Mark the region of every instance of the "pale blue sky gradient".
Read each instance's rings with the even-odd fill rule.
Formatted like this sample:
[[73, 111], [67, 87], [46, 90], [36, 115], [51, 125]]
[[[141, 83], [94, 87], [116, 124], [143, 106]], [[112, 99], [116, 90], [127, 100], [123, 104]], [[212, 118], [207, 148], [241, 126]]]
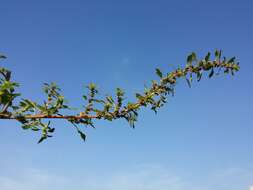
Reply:
[[202, 57], [209, 51], [213, 51], [217, 48], [222, 49], [226, 56], [236, 56], [241, 64], [241, 70], [234, 77], [222, 75], [210, 80], [204, 79], [189, 89], [185, 81], [180, 81], [176, 89], [176, 96], [169, 99], [169, 103], [156, 115], [149, 110], [142, 110], [135, 130], [131, 129], [125, 121], [107, 122], [101, 121], [97, 122], [97, 129], [85, 129], [88, 136], [84, 144], [69, 124], [61, 121], [54, 122], [56, 131], [53, 138], [41, 144], [36, 145], [39, 135], [28, 131], [23, 131], [15, 121], [0, 121], [0, 190], [59, 189], [116, 190], [120, 189], [147, 190], [229, 190], [247, 189], [253, 182], [253, 120], [253, 87], [252, 82], [253, 62], [253, 2], [249, 0], [227, 0], [221, 1], [181, 0], [175, 1], [155, 0], [124, 1], [116, 0], [101, 1], [75, 0], [52, 0], [36, 1], [0, 0], [0, 52], [5, 53], [9, 58], [0, 64], [13, 71], [15, 80], [21, 83], [19, 90], [25, 97], [38, 101], [43, 97], [41, 87], [43, 83], [53, 81], [59, 84], [71, 105], [78, 106], [82, 103], [81, 96], [84, 91], [84, 86], [90, 82], [95, 82], [101, 90], [102, 94], [113, 94], [115, 87], [122, 87], [131, 99], [136, 91], [142, 91], [145, 84], [156, 78], [154, 70], [158, 67], [167, 72], [180, 65], [184, 65], [187, 54], [194, 51]]

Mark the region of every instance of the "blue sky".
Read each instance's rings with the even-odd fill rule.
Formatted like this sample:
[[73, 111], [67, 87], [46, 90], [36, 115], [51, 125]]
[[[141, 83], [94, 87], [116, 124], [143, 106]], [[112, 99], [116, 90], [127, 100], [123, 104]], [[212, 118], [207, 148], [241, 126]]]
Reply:
[[125, 121], [107, 122], [97, 122], [96, 129], [85, 129], [88, 136], [87, 141], [83, 143], [73, 129], [67, 123], [60, 121], [53, 122], [56, 129], [55, 136], [44, 143], [36, 145], [39, 135], [28, 131], [23, 131], [15, 121], [0, 121], [0, 190], [61, 189], [116, 190], [120, 189], [149, 190], [184, 190], [233, 190], [246, 189], [253, 184], [253, 124], [252, 120], [253, 110], [252, 61], [253, 37], [253, 3], [249, 0], [200, 1], [200, 0], [157, 1], [131, 0], [126, 1], [112, 0], [104, 1], [94, 0], [28, 1], [2, 0], [0, 8], [0, 51], [8, 56], [8, 60], [0, 63], [13, 71], [15, 80], [21, 83], [19, 90], [26, 98], [40, 101], [43, 97], [41, 87], [44, 82], [54, 81], [59, 84], [70, 104], [77, 107], [82, 103], [81, 96], [84, 91], [84, 86], [90, 82], [95, 82], [103, 94], [113, 94], [115, 87], [122, 87], [131, 99], [136, 91], [142, 91], [145, 84], [156, 77], [153, 70], [157, 67], [168, 72], [180, 65], [184, 65], [187, 54], [194, 51], [201, 56], [218, 48], [223, 50], [226, 56], [236, 56], [241, 64], [241, 70], [234, 77], [221, 75], [211, 80], [205, 79], [189, 89], [184, 81], [180, 81], [176, 89], [176, 96], [169, 99], [169, 103], [156, 115], [149, 110], [142, 110], [135, 130], [131, 129]]

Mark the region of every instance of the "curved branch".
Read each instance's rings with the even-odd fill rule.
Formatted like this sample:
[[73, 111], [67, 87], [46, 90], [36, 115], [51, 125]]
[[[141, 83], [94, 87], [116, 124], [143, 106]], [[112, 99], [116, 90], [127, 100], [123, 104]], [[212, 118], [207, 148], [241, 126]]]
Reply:
[[[184, 68], [180, 68], [164, 75], [157, 67], [156, 72], [160, 79], [159, 81], [152, 81], [152, 84], [150, 88], [146, 88], [142, 94], [136, 93], [136, 101], [123, 104], [124, 96], [124, 91], [119, 88], [116, 89], [116, 98], [112, 98], [112, 96], [97, 98], [98, 91], [95, 84], [91, 83], [88, 87], [89, 94], [82, 96], [88, 102], [84, 110], [75, 115], [63, 115], [59, 112], [64, 109], [72, 109], [67, 105], [65, 104], [65, 100], [60, 92], [60, 88], [54, 83], [49, 84], [45, 83], [44, 91], [47, 95], [47, 99], [42, 106], [40, 104], [27, 99], [20, 101], [18, 105], [14, 105], [13, 100], [21, 94], [14, 94], [14, 88], [18, 86], [18, 84], [10, 81], [11, 72], [3, 68], [0, 68], [0, 74], [2, 74], [0, 85], [0, 105], [4, 106], [0, 114], [0, 119], [13, 119], [19, 121], [24, 129], [31, 129], [35, 131], [42, 130], [42, 136], [39, 143], [48, 137], [51, 137], [50, 133], [54, 132], [54, 128], [49, 127], [50, 123], [46, 124], [42, 122], [42, 119], [64, 119], [72, 123], [75, 128], [82, 138], [85, 140], [85, 134], [79, 129], [78, 124], [82, 124], [94, 127], [93, 122], [94, 119], [102, 119], [111, 121], [116, 119], [123, 118], [127, 120], [132, 127], [135, 127], [135, 121], [137, 121], [138, 111], [141, 107], [151, 106], [151, 109], [156, 112], [158, 108], [162, 107], [166, 102], [167, 95], [174, 95], [174, 88], [179, 78], [185, 78], [190, 88], [194, 75], [198, 82], [200, 81], [204, 72], [208, 72], [210, 79], [215, 73], [218, 74], [221, 72], [233, 74], [240, 69], [239, 63], [235, 61], [235, 56], [227, 60], [224, 56], [221, 61], [222, 52], [216, 50], [214, 54], [214, 60], [210, 60], [211, 53], [208, 53], [203, 59], [199, 60], [194, 52], [187, 57], [187, 63]], [[96, 108], [96, 104], [100, 104], [100, 109]]]

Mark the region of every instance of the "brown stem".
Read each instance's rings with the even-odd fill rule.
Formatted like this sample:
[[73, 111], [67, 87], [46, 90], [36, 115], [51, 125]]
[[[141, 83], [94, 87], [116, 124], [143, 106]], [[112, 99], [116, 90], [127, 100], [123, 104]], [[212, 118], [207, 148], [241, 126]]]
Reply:
[[[99, 118], [98, 116], [94, 115], [48, 115], [37, 114], [33, 115], [29, 115], [21, 116], [22, 118], [27, 119], [86, 119]], [[21, 117], [19, 116], [11, 116], [7, 114], [0, 114], [0, 119], [18, 119]]]

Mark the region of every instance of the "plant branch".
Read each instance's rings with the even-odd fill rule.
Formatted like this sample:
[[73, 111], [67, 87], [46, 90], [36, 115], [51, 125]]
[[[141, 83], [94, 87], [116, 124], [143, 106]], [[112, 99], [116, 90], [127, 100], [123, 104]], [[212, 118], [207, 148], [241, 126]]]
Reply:
[[[94, 127], [93, 122], [94, 119], [102, 119], [110, 121], [121, 118], [126, 119], [133, 128], [136, 121], [137, 121], [138, 111], [141, 107], [151, 106], [151, 109], [155, 112], [166, 103], [166, 99], [168, 95], [174, 95], [174, 88], [179, 78], [185, 78], [189, 86], [191, 87], [194, 75], [198, 82], [200, 81], [204, 72], [208, 72], [209, 78], [219, 74], [223, 70], [224, 73], [231, 73], [232, 75], [240, 69], [239, 63], [235, 61], [235, 56], [227, 60], [224, 56], [221, 61], [222, 52], [217, 50], [214, 52], [214, 60], [209, 59], [211, 55], [209, 52], [203, 59], [199, 60], [194, 52], [187, 57], [187, 63], [185, 67], [177, 69], [164, 75], [157, 67], [156, 73], [160, 79], [157, 81], [153, 80], [151, 87], [145, 89], [145, 90], [142, 94], [136, 93], [136, 101], [125, 104], [123, 102], [125, 93], [119, 88], [116, 89], [116, 99], [112, 98], [112, 96], [108, 96], [101, 98], [97, 98], [98, 91], [95, 84], [91, 83], [87, 87], [89, 91], [88, 95], [83, 95], [84, 100], [88, 102], [84, 110], [76, 114], [68, 115], [61, 114], [60, 111], [64, 109], [70, 109], [60, 92], [60, 88], [54, 83], [49, 84], [45, 83], [44, 91], [47, 96], [47, 100], [41, 105], [30, 100], [24, 99], [17, 105], [13, 105], [13, 100], [21, 94], [14, 94], [14, 90], [19, 84], [10, 81], [12, 73], [4, 68], [0, 68], [0, 73], [2, 76], [0, 83], [0, 105], [4, 106], [0, 114], [0, 119], [13, 119], [19, 121], [24, 129], [31, 129], [35, 131], [42, 130], [42, 136], [39, 142], [51, 136], [49, 133], [53, 133], [54, 129], [49, 127], [50, 123], [46, 124], [42, 122], [42, 119], [64, 119], [71, 123], [77, 130], [81, 137], [85, 140], [85, 135], [77, 126], [81, 124]], [[102, 105], [102, 108], [96, 108], [97, 103], [98, 104]]]

